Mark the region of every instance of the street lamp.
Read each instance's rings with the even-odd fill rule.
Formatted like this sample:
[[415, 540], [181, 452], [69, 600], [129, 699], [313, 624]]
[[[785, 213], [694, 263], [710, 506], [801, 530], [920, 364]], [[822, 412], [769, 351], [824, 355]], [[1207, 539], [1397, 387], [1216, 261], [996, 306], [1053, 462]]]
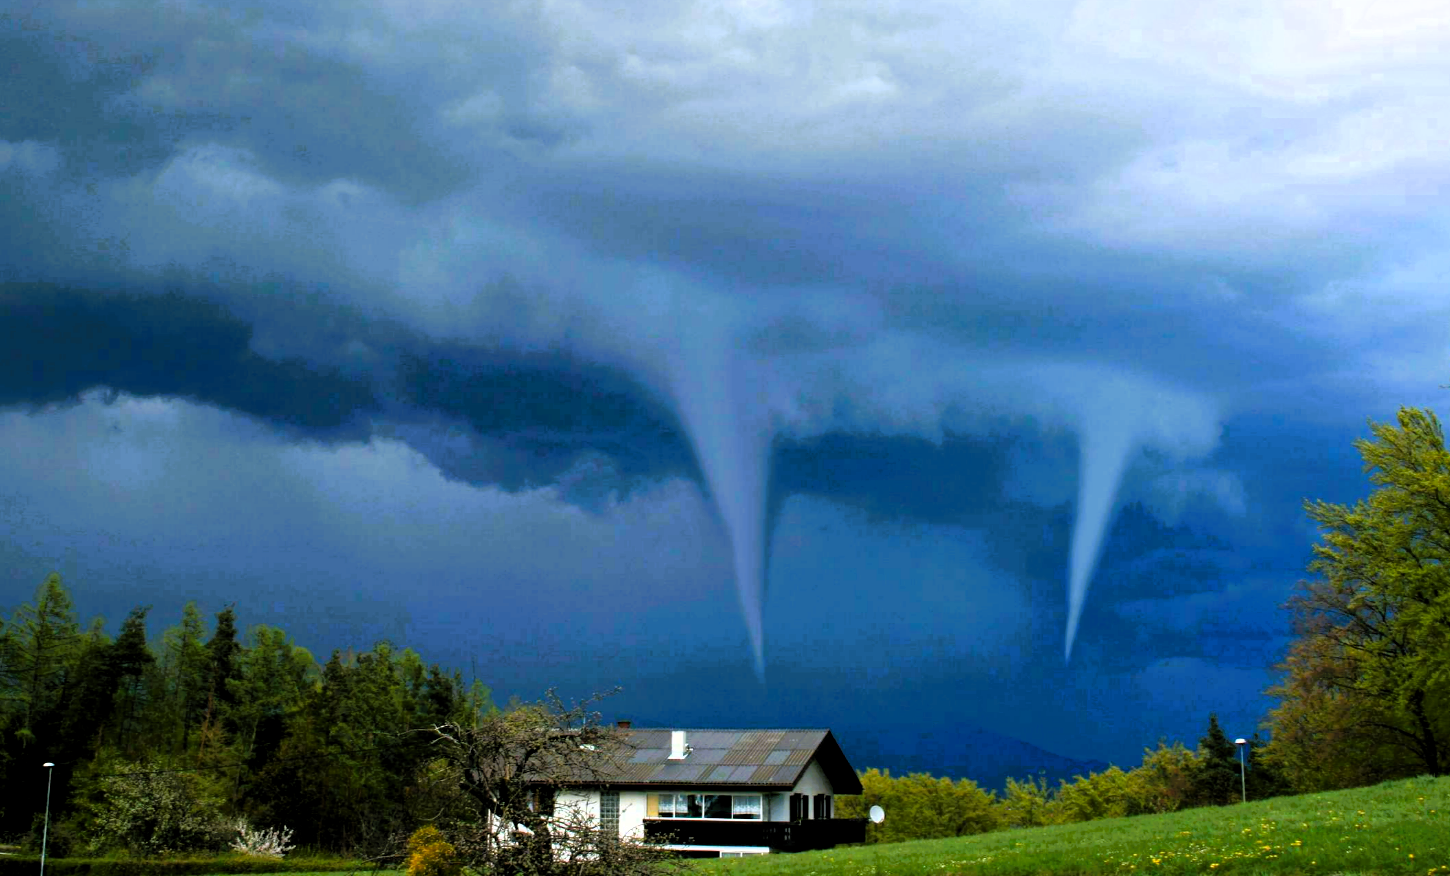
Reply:
[[1241, 785], [1242, 801], [1246, 803], [1246, 777], [1244, 755], [1245, 747], [1247, 740], [1243, 738], [1236, 738], [1235, 743], [1239, 748], [1241, 767]]
[[43, 876], [46, 853], [46, 845], [48, 837], [48, 813], [51, 789], [51, 781], [55, 764], [51, 762], [45, 762], [43, 767], [48, 769], [47, 790], [47, 795], [43, 833], [41, 863], [40, 868], [41, 876]]

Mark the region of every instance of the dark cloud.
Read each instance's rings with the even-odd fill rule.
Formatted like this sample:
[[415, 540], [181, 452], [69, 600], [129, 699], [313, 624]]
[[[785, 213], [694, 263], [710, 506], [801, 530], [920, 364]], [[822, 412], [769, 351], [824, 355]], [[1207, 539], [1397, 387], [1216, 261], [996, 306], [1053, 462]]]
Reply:
[[[1442, 211], [1415, 195], [1445, 182], [1439, 105], [1388, 49], [1401, 37], [1337, 31], [1319, 19], [1269, 34], [1216, 9], [1165, 18], [1115, 0], [975, 7], [925, 1], [909, 12], [853, 3], [635, 4], [626, 17], [604, 4], [152, 4], [50, 3], [0, 17], [0, 48], [12, 87], [0, 116], [0, 392], [6, 561], [35, 579], [59, 563], [125, 609], [120, 593], [246, 594], [258, 619], [295, 622], [319, 651], [381, 635], [422, 638], [456, 662], [479, 650], [527, 696], [560, 673], [602, 684], [620, 675], [686, 715], [707, 707], [677, 693], [680, 667], [760, 721], [833, 723], [835, 705], [946, 723], [966, 716], [924, 705], [955, 697], [977, 703], [994, 728], [1083, 757], [1093, 744], [1119, 758], [1161, 731], [1188, 737], [1211, 708], [1246, 723], [1283, 632], [1275, 612], [1315, 536], [1299, 509], [1304, 498], [1354, 499], [1365, 487], [1350, 441], [1400, 403], [1436, 403], [1446, 357]], [[1065, 665], [1058, 644], [1080, 611], [1079, 648]], [[752, 679], [750, 650], [791, 671]], [[1203, 35], [1232, 35], [1229, 53]]]
[[7, 283], [0, 291], [0, 349], [4, 349], [0, 406], [37, 406], [77, 400], [82, 392], [99, 386], [136, 395], [184, 398], [228, 408], [304, 431], [308, 437], [343, 432], [359, 435], [358, 417], [377, 408], [376, 398], [367, 383], [318, 369], [296, 360], [272, 361], [249, 349], [250, 328], [215, 303], [174, 293], [161, 295], [73, 289], [45, 284]]

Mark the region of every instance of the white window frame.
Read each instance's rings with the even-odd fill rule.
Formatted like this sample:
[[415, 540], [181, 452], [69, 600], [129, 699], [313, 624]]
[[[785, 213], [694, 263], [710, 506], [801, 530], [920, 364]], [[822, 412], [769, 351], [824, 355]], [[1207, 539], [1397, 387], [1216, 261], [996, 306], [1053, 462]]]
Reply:
[[[758, 793], [746, 793], [722, 792], [711, 794], [692, 792], [656, 793], [657, 802], [656, 807], [657, 817], [675, 820], [748, 821], [765, 821], [765, 795]], [[707, 809], [706, 798], [728, 796], [732, 798], [730, 817], [708, 817], [703, 814]], [[736, 799], [743, 797], [755, 798], [758, 802], [753, 817], [736, 817]], [[688, 813], [689, 809], [688, 797], [698, 797], [701, 816], [694, 816], [679, 813]], [[669, 814], [666, 814], [666, 801], [668, 801]]]

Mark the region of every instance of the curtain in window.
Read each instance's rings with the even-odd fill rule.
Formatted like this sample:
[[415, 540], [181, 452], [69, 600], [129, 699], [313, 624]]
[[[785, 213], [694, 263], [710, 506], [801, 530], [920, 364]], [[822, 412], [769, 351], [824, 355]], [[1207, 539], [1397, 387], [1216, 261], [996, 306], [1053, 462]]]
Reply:
[[757, 795], [734, 795], [733, 800], [733, 817], [741, 819], [761, 819], [763, 814], [762, 799]]

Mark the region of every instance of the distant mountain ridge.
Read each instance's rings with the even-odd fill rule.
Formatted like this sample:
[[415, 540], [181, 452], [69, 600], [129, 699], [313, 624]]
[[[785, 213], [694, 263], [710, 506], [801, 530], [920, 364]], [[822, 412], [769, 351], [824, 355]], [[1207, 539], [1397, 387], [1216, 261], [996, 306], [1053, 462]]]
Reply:
[[1053, 753], [1021, 740], [978, 728], [965, 726], [951, 730], [935, 729], [916, 731], [905, 728], [832, 728], [847, 756], [858, 770], [873, 768], [888, 770], [895, 776], [919, 773], [955, 779], [970, 779], [983, 789], [1004, 791], [1007, 779], [1045, 778], [1051, 788], [1061, 780], [1073, 781], [1074, 776], [1100, 772], [1111, 765], [1101, 760], [1081, 760]]
[[[1007, 779], [1044, 778], [1052, 788], [1061, 780], [1072, 781], [1074, 776], [1100, 772], [1111, 766], [1106, 761], [1080, 760], [1053, 753], [1021, 740], [975, 727], [963, 726], [949, 730], [838, 726], [830, 728], [853, 766], [859, 771], [873, 768], [890, 771], [893, 776], [921, 773], [954, 779], [969, 779], [985, 790], [1004, 791]], [[634, 726], [642, 728], [671, 727], [669, 722], [642, 719], [633, 721]], [[686, 725], [704, 728], [703, 724], [692, 722]]]

